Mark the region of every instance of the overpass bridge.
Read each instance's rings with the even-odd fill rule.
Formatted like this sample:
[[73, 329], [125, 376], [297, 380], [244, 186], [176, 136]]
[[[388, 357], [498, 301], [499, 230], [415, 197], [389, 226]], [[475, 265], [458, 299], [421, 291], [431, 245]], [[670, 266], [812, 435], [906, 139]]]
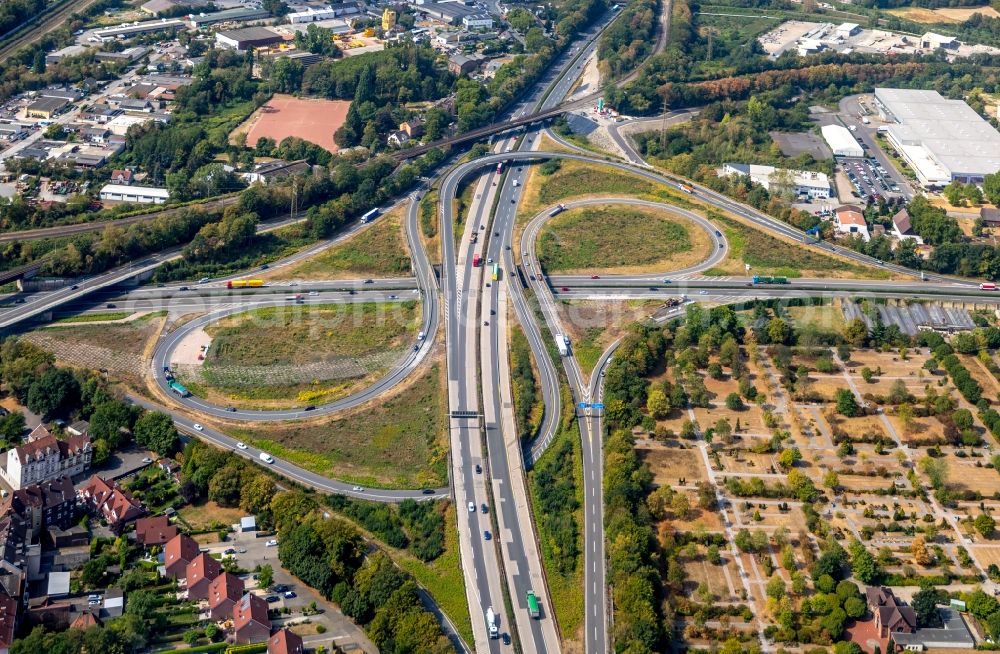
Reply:
[[17, 280], [32, 277], [41, 269], [45, 262], [43, 258], [34, 262], [4, 271], [0, 272], [0, 286]]
[[494, 123], [452, 136], [411, 148], [393, 153], [392, 158], [401, 161], [416, 157], [436, 148], [452, 146], [476, 140], [502, 132], [537, 123], [575, 110], [593, 103], [600, 94], [592, 94], [578, 100], [511, 120]]

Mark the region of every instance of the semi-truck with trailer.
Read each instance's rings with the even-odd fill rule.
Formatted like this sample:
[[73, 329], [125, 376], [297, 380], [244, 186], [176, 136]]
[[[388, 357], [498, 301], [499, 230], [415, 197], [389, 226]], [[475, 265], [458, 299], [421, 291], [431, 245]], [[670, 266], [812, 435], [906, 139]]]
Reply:
[[375, 219], [380, 213], [380, 208], [374, 208], [362, 215], [360, 223], [365, 224]]
[[559, 204], [549, 212], [549, 216], [554, 217], [566, 209], [565, 204]]
[[236, 280], [231, 280], [227, 282], [227, 288], [231, 289], [246, 288], [258, 288], [264, 286], [264, 281], [260, 279], [240, 279]]
[[189, 390], [184, 386], [175, 380], [172, 380], [167, 383], [169, 389], [174, 393], [181, 397], [189, 397], [191, 394]]
[[789, 284], [788, 279], [784, 277], [779, 277], [755, 275], [752, 278], [752, 284]]

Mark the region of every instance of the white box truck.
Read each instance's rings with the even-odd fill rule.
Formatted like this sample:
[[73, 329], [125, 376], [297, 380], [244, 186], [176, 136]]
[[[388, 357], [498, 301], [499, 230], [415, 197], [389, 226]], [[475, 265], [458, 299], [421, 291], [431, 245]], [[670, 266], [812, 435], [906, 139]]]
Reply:
[[497, 639], [499, 635], [498, 629], [496, 621], [496, 616], [491, 605], [486, 612], [486, 624], [489, 634], [489, 638], [493, 639]]
[[568, 356], [568, 352], [569, 338], [561, 334], [556, 334], [555, 338], [558, 349], [561, 356]]

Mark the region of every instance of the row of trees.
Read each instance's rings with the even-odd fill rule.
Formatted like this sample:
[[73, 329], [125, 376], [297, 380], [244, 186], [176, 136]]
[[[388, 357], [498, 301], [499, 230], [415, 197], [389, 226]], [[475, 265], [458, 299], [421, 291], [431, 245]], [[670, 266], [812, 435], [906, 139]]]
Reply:
[[656, 539], [646, 499], [651, 486], [652, 476], [647, 466], [639, 460], [632, 437], [626, 430], [616, 430], [607, 437], [604, 448], [605, 541], [607, 545], [607, 581], [613, 592], [614, 628], [613, 638], [615, 651], [634, 653], [664, 651], [664, 638], [668, 637], [671, 629], [664, 629], [661, 620], [661, 585], [656, 553]]
[[629, 4], [621, 10], [622, 14], [605, 31], [599, 43], [598, 56], [602, 78], [609, 79], [631, 70], [650, 53], [654, 45], [658, 22], [656, 18], [657, 0], [642, 0]]
[[339, 604], [344, 613], [363, 626], [380, 651], [390, 654], [420, 651], [430, 653], [451, 651], [451, 646], [433, 615], [423, 608], [415, 583], [409, 575], [395, 566], [386, 554], [378, 550], [371, 551], [358, 531], [342, 520], [325, 516], [313, 497], [297, 491], [287, 491], [276, 495], [270, 506], [279, 537], [279, 557], [284, 567], [304, 582]]

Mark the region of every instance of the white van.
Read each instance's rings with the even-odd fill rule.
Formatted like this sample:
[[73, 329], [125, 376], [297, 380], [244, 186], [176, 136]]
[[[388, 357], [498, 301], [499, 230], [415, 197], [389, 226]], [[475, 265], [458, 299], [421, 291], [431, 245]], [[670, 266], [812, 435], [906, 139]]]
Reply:
[[424, 331], [420, 331], [417, 336], [417, 340], [419, 341], [423, 341], [425, 339], [426, 335]]
[[259, 455], [259, 459], [265, 463], [269, 464], [273, 464], [274, 460], [272, 456], [265, 452], [261, 452]]

